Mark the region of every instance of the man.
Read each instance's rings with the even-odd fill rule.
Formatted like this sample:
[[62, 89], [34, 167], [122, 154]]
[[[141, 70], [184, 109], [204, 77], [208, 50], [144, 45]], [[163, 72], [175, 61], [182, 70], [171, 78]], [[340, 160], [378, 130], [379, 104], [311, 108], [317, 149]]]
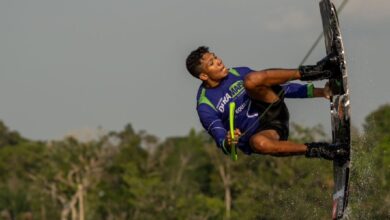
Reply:
[[[226, 154], [230, 154], [231, 144], [236, 144], [239, 149], [247, 154], [253, 153], [274, 155], [275, 156], [306, 155], [306, 157], [320, 157], [331, 160], [343, 154], [341, 144], [315, 143], [300, 144], [288, 141], [289, 127], [289, 113], [283, 98], [299, 98], [322, 97], [329, 98], [330, 90], [327, 85], [323, 88], [316, 88], [311, 84], [287, 83], [292, 80], [312, 81], [331, 78], [333, 74], [331, 70], [335, 64], [335, 57], [330, 56], [325, 58], [313, 66], [302, 66], [298, 69], [270, 69], [255, 71], [247, 67], [238, 67], [227, 69], [221, 60], [205, 46], [201, 46], [189, 54], [186, 61], [186, 66], [191, 75], [202, 81], [197, 96], [197, 111], [202, 125], [215, 140], [217, 145]], [[236, 128], [234, 132], [236, 138], [232, 139], [229, 131], [229, 104], [232, 100], [236, 103], [235, 120]]]

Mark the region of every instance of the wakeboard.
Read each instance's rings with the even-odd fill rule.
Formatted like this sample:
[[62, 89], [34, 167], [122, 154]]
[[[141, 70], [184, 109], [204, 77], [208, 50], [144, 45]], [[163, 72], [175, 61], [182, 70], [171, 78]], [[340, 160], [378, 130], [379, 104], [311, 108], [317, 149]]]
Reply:
[[341, 143], [345, 144], [345, 151], [347, 152], [347, 156], [335, 159], [333, 162], [334, 184], [333, 204], [332, 219], [341, 219], [345, 216], [345, 212], [348, 204], [349, 188], [350, 160], [351, 139], [350, 130], [350, 105], [347, 68], [344, 48], [338, 18], [337, 11], [333, 3], [329, 0], [320, 0], [320, 8], [323, 26], [326, 51], [328, 55], [333, 53], [336, 56], [338, 65], [333, 70], [336, 76], [336, 77], [329, 80], [329, 84], [332, 91], [332, 96], [330, 99], [331, 125], [332, 129], [332, 139], [333, 143]]

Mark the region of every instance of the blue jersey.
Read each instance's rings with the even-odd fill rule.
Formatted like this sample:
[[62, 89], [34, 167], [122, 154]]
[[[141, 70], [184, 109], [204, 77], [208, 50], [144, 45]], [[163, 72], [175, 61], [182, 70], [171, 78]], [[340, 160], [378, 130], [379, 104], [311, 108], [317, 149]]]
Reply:
[[[259, 128], [260, 122], [259, 118], [262, 112], [252, 106], [252, 101], [246, 92], [244, 85], [244, 79], [247, 74], [254, 71], [247, 67], [237, 67], [229, 69], [229, 73], [220, 83], [216, 88], [205, 88], [202, 84], [199, 88], [197, 95], [197, 111], [202, 125], [214, 139], [218, 147], [222, 149], [228, 130], [229, 132], [229, 103], [234, 101], [236, 103], [235, 118], [235, 128], [238, 128], [244, 135], [240, 137], [237, 147], [247, 154], [253, 153], [249, 145], [249, 139], [256, 131]], [[288, 84], [281, 85], [284, 91], [286, 98], [301, 98], [312, 97], [313, 92], [313, 88], [311, 84], [303, 85], [295, 83], [286, 83]]]

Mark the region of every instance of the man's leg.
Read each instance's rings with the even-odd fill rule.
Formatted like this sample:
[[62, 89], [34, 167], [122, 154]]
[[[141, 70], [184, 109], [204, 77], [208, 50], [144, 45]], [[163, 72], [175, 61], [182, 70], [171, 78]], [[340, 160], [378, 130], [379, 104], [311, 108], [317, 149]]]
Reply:
[[298, 69], [265, 69], [267, 70], [263, 70], [250, 73], [247, 75], [246, 80], [247, 81], [254, 83], [259, 84], [259, 83], [265, 86], [269, 86], [282, 84], [292, 80], [300, 79], [301, 75]]
[[338, 60], [336, 56], [332, 54], [329, 54], [315, 65], [309, 65], [301, 66], [297, 69], [270, 69], [259, 71], [253, 72], [247, 75], [244, 81], [244, 85], [248, 92], [251, 97], [255, 99], [260, 100], [264, 102], [269, 103], [275, 102], [278, 98], [276, 95], [268, 92], [269, 88], [273, 85], [279, 85], [285, 83], [289, 81], [298, 79], [304, 81], [309, 81], [327, 79], [337, 77], [333, 74], [337, 72], [338, 64]]
[[[287, 69], [272, 69], [249, 73], [246, 77], [244, 83], [247, 92], [252, 99], [260, 101], [264, 103], [269, 103], [280, 110], [275, 111], [282, 115], [275, 115], [267, 120], [279, 120], [288, 122], [288, 111], [283, 101], [279, 102], [280, 98], [272, 88], [273, 85], [277, 85], [285, 83], [291, 80], [299, 79], [300, 75], [299, 70]], [[302, 155], [307, 152], [307, 146], [303, 144], [299, 144], [289, 141], [280, 141], [279, 133], [274, 129], [269, 128], [258, 132], [250, 138], [250, 145], [253, 151], [257, 153], [278, 156]]]
[[329, 54], [315, 65], [301, 66], [297, 69], [270, 69], [259, 71], [253, 72], [247, 75], [244, 82], [245, 87], [252, 98], [263, 101], [267, 103], [271, 103], [277, 100], [276, 96], [272, 94], [268, 94], [267, 91], [272, 85], [279, 85], [287, 82], [293, 80], [299, 79], [303, 81], [309, 81], [326, 79], [333, 78], [333, 74], [337, 68], [338, 61], [336, 56], [332, 54]]
[[[322, 157], [330, 160], [340, 155], [339, 151], [342, 147], [326, 143], [320, 143], [300, 144], [289, 141], [281, 141], [279, 135], [276, 130], [270, 129], [261, 131], [252, 136], [250, 140], [250, 145], [254, 152], [262, 154], [268, 154], [276, 156], [305, 155], [308, 157]], [[276, 103], [280, 98], [271, 87], [271, 86], [285, 83], [291, 80], [302, 79], [302, 73], [295, 69], [271, 69], [251, 73], [247, 75], [244, 81], [244, 85], [247, 92], [252, 99], [261, 101], [265, 103]], [[315, 73], [316, 77], [320, 76], [316, 73]]]
[[270, 155], [275, 156], [285, 156], [300, 155], [304, 155], [309, 158], [322, 158], [330, 160], [340, 157], [346, 157], [347, 153], [344, 149], [342, 145], [338, 144], [331, 144], [322, 142], [318, 142], [303, 144], [301, 144], [289, 141], [280, 141], [278, 133], [274, 130], [270, 129], [261, 131], [252, 136], [250, 140], [250, 146], [255, 153]]
[[257, 133], [251, 137], [250, 141], [250, 145], [253, 151], [257, 153], [263, 154], [267, 154], [275, 156], [285, 156], [298, 155], [302, 155], [306, 154], [307, 150], [307, 146], [304, 144], [300, 144], [289, 141], [279, 141], [279, 135], [276, 130], [269, 129], [271, 130], [264, 130]]
[[267, 103], [271, 103], [275, 102], [280, 99], [277, 94], [271, 89], [271, 86], [276, 85], [282, 84], [292, 80], [299, 79], [300, 77], [300, 72], [296, 69], [270, 69], [266, 70], [258, 71], [250, 73], [246, 76], [244, 81], [244, 85], [248, 93], [251, 98]]

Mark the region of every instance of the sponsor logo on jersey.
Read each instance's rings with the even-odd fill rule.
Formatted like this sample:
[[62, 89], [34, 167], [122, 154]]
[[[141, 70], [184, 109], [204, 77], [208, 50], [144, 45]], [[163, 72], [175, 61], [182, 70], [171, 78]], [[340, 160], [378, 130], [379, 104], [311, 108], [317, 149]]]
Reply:
[[[225, 109], [225, 105], [229, 103], [230, 100], [240, 95], [244, 92], [244, 87], [243, 82], [244, 81], [240, 80], [231, 85], [229, 88], [229, 93], [226, 93], [223, 98], [220, 99], [217, 105], [217, 109], [222, 113], [223, 113]], [[241, 112], [242, 110], [245, 106], [240, 110]]]
[[239, 95], [244, 91], [244, 87], [243, 82], [244, 81], [240, 80], [236, 82], [229, 87], [229, 90], [231, 94], [232, 98], [234, 98]]
[[225, 108], [225, 106], [232, 98], [230, 94], [228, 93], [225, 94], [225, 95], [218, 104], [217, 107], [218, 110], [223, 113]]
[[241, 104], [237, 109], [236, 107], [235, 114], [238, 114], [243, 111], [246, 106], [247, 106], [248, 102], [249, 101], [245, 101], [245, 102]]

